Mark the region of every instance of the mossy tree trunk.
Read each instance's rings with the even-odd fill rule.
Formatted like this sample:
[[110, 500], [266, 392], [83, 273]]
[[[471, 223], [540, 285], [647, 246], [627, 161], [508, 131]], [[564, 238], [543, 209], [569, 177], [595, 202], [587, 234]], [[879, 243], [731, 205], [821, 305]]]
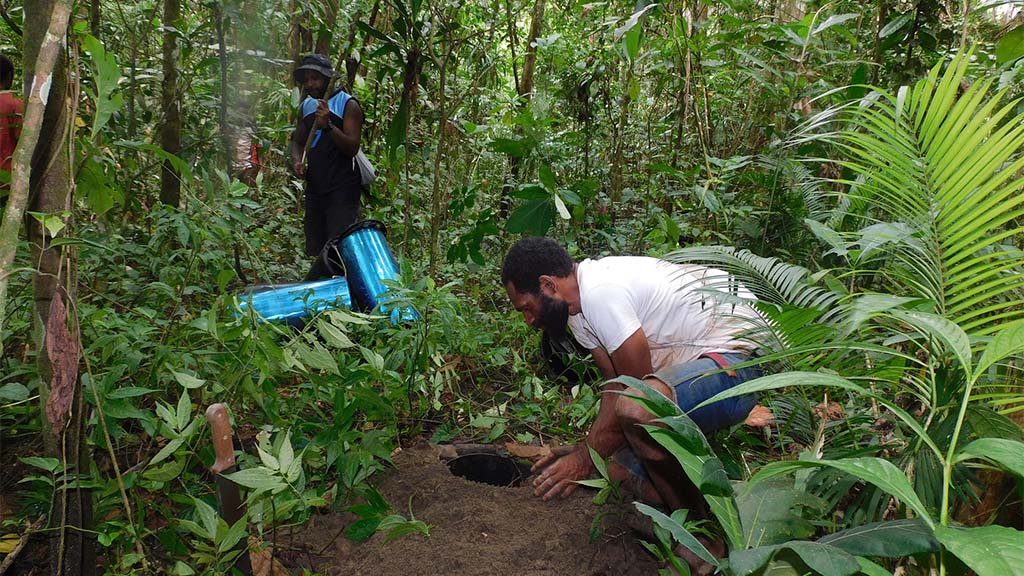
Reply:
[[[179, 155], [181, 151], [181, 121], [178, 82], [179, 71], [178, 62], [179, 50], [177, 36], [177, 29], [181, 14], [181, 0], [165, 0], [163, 18], [164, 29], [163, 36], [163, 63], [162, 107], [163, 121], [160, 131], [161, 147], [170, 154]], [[180, 176], [169, 161], [165, 159], [162, 165], [160, 199], [162, 203], [177, 207], [180, 203], [181, 184]]]

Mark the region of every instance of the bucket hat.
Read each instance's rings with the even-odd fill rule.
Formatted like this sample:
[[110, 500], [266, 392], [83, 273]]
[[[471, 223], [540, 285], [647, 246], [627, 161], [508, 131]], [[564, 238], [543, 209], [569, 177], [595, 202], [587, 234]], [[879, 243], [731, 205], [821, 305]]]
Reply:
[[299, 66], [293, 72], [293, 78], [296, 83], [301, 83], [300, 72], [304, 70], [312, 70], [317, 72], [329, 79], [334, 77], [334, 72], [331, 67], [329, 59], [325, 55], [316, 53], [303, 56]]

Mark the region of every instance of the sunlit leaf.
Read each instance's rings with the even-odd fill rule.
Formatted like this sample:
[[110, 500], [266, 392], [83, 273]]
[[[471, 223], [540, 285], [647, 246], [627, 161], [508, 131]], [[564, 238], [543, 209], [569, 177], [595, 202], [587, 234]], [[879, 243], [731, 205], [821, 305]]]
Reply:
[[940, 526], [935, 527], [935, 535], [945, 548], [955, 555], [979, 576], [1024, 576], [1024, 532], [1008, 527], [991, 525], [974, 528], [955, 528]]

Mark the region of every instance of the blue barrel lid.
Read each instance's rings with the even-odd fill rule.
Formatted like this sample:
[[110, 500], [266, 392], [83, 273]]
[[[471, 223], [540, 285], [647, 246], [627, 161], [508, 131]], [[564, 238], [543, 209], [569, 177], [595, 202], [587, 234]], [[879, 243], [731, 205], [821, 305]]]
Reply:
[[378, 220], [372, 219], [368, 219], [364, 220], [358, 221], [348, 227], [338, 238], [339, 242], [343, 240], [350, 235], [361, 230], [371, 228], [379, 230], [382, 235], [386, 236], [386, 227], [384, 223]]

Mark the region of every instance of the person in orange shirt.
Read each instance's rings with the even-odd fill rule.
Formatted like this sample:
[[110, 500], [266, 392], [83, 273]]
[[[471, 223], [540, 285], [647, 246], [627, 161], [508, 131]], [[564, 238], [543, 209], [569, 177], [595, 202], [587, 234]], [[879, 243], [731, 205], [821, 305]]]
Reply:
[[11, 90], [14, 77], [14, 67], [12, 63], [6, 56], [0, 55], [0, 169], [8, 173], [6, 178], [0, 176], [0, 189], [6, 188], [12, 166], [11, 158], [21, 132], [22, 114], [23, 107], [21, 99]]

